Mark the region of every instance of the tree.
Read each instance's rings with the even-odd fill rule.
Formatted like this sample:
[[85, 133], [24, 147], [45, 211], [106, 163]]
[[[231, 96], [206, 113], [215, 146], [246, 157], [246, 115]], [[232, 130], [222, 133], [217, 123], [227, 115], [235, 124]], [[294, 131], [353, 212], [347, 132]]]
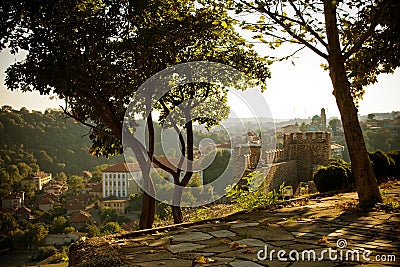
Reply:
[[[66, 100], [64, 112], [76, 120], [90, 127], [90, 137], [92, 141], [91, 154], [99, 156], [110, 156], [121, 152], [122, 124], [125, 112], [131, 96], [140, 85], [154, 74], [174, 64], [197, 60], [217, 61], [234, 67], [252, 77], [264, 79], [269, 77], [268, 62], [246, 46], [245, 40], [237, 35], [226, 12], [213, 6], [188, 0], [169, 1], [104, 1], [100, 3], [80, 0], [75, 2], [60, 0], [50, 3], [44, 1], [39, 4], [24, 0], [1, 2], [0, 40], [2, 45], [9, 44], [10, 49], [15, 52], [21, 49], [28, 50], [26, 61], [14, 64], [8, 71], [7, 85], [11, 90], [20, 89], [24, 91], [36, 90], [43, 94], [53, 93]], [[139, 228], [151, 228], [154, 220], [155, 200], [145, 192]], [[141, 165], [144, 180], [149, 181], [149, 163], [145, 158], [153, 159], [154, 149], [147, 151], [133, 138], [132, 145], [140, 162], [147, 162]]]
[[102, 223], [111, 222], [117, 222], [119, 216], [116, 210], [108, 207], [104, 207], [101, 211], [100, 216], [100, 220], [101, 218]]
[[300, 131], [305, 132], [307, 131], [307, 125], [303, 120], [302, 124], [301, 122]]
[[75, 196], [80, 194], [83, 187], [83, 178], [79, 176], [75, 175], [73, 175], [69, 177], [67, 181], [69, 187], [68, 194], [75, 195]]
[[258, 22], [246, 21], [242, 23], [243, 28], [257, 32], [255, 38], [273, 48], [279, 47], [283, 42], [301, 45], [300, 49], [307, 48], [318, 55], [328, 63], [324, 67], [329, 73], [333, 87], [333, 92], [339, 109], [356, 182], [360, 205], [368, 206], [382, 201], [375, 176], [368, 155], [357, 115], [356, 100], [363, 95], [363, 86], [376, 81], [376, 75], [383, 72], [390, 73], [399, 65], [398, 55], [399, 51], [398, 19], [399, 13], [399, 1], [392, 0], [362, 1], [300, 0], [296, 1], [288, 0], [265, 1], [259, 0], [252, 2], [238, 0], [234, 2], [236, 12], [248, 11], [254, 14], [260, 14]]
[[335, 118], [336, 119], [331, 119], [328, 124], [331, 128], [333, 132], [333, 135], [337, 136], [338, 134], [338, 128], [340, 127], [341, 123], [341, 121], [340, 120]]
[[119, 233], [123, 231], [123, 230], [117, 222], [108, 222], [102, 227], [101, 228], [100, 232], [104, 235], [108, 235], [116, 233]]
[[39, 246], [46, 237], [48, 233], [48, 229], [46, 228], [44, 224], [40, 223], [36, 223], [34, 224], [29, 224], [26, 230], [25, 236], [27, 244], [35, 247]]
[[62, 183], [66, 183], [68, 178], [66, 174], [63, 172], [61, 172], [57, 175], [56, 180]]
[[63, 233], [64, 230], [67, 225], [68, 221], [65, 217], [61, 216], [60, 216], [53, 218], [53, 220], [51, 226], [50, 225], [51, 232], [56, 234], [59, 233]]

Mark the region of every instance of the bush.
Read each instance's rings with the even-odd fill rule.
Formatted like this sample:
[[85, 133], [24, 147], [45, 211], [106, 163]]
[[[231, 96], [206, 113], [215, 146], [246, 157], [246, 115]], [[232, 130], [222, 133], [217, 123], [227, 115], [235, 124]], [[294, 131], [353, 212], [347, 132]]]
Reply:
[[229, 186], [225, 189], [227, 193], [226, 196], [231, 199], [231, 201], [237, 205], [236, 209], [243, 210], [249, 210], [260, 207], [264, 207], [272, 204], [277, 202], [282, 196], [286, 189], [283, 183], [278, 192], [274, 190], [267, 193], [265, 191], [265, 187], [261, 186], [254, 190], [249, 189], [253, 181], [259, 181], [263, 174], [259, 172], [254, 172], [241, 179], [245, 182], [241, 186], [233, 185]]
[[101, 226], [101, 231], [100, 231], [102, 235], [108, 235], [122, 232], [123, 230], [117, 222], [107, 222], [102, 228]]
[[330, 161], [330, 163], [326, 166], [319, 167], [313, 179], [316, 186], [319, 192], [324, 192], [343, 189], [351, 185], [355, 182], [353, 174], [351, 168], [350, 164], [342, 160], [336, 159]]
[[57, 249], [53, 246], [47, 246], [43, 247], [39, 247], [37, 253], [36, 258], [35, 256], [35, 261], [41, 261], [48, 258], [49, 257], [57, 253]]
[[372, 163], [374, 170], [375, 175], [379, 184], [385, 181], [385, 178], [392, 176], [394, 172], [395, 168], [395, 164], [394, 160], [389, 157], [383, 152], [379, 150], [368, 154]]
[[391, 151], [387, 153], [387, 156], [391, 159], [393, 160], [394, 164], [393, 173], [392, 173], [398, 180], [400, 177], [400, 150], [394, 150], [396, 151]]

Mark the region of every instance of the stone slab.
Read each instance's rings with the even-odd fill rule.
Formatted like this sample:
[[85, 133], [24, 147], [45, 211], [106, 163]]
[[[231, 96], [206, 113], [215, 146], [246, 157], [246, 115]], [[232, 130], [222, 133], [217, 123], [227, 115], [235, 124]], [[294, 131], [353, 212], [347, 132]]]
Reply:
[[191, 251], [204, 248], [206, 246], [204, 245], [197, 244], [191, 243], [179, 243], [181, 244], [172, 245], [167, 248], [170, 252], [175, 254], [177, 253]]

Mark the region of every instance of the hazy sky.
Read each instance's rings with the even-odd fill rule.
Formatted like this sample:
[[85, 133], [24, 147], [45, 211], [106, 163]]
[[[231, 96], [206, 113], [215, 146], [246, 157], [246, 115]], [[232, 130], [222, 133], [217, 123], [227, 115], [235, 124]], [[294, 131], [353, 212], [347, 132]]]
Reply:
[[[322, 107], [326, 109], [328, 117], [336, 116], [339, 117], [339, 113], [332, 92], [332, 85], [328, 73], [322, 70], [320, 64], [325, 63], [321, 58], [306, 50], [304, 50], [297, 55], [294, 66], [288, 61], [275, 63], [271, 66], [272, 78], [266, 81], [268, 88], [264, 95], [274, 118], [279, 119], [304, 118], [319, 114]], [[364, 98], [360, 103], [359, 114], [364, 115], [371, 113], [400, 111], [400, 71], [396, 71], [394, 75], [381, 75], [378, 79], [378, 83], [368, 87]], [[51, 100], [49, 96], [41, 96], [37, 93], [30, 93], [12, 92], [6, 89], [4, 83], [6, 67], [19, 59], [6, 50], [0, 53], [0, 106], [5, 105], [10, 105], [15, 109], [19, 109], [25, 107], [30, 110], [44, 110], [47, 108], [56, 108], [64, 103], [59, 100]], [[260, 53], [265, 53], [262, 46], [257, 49]], [[247, 118], [247, 113], [242, 115]]]

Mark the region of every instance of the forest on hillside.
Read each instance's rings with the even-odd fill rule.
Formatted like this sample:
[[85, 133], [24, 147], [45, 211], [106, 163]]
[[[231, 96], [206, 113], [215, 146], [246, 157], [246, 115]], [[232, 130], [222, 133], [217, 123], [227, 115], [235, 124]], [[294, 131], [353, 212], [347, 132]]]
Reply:
[[12, 165], [16, 165], [19, 163], [24, 163], [30, 166], [35, 170], [39, 169], [43, 171], [52, 173], [54, 176], [58, 173], [63, 172], [69, 175], [77, 174], [84, 170], [93, 170], [95, 166], [103, 164], [112, 164], [123, 160], [122, 156], [116, 156], [109, 159], [95, 157], [90, 154], [91, 141], [88, 136], [89, 128], [81, 124], [77, 123], [72, 119], [66, 117], [62, 111], [58, 110], [47, 110], [43, 113], [39, 111], [30, 111], [25, 108], [16, 111], [9, 106], [4, 106], [0, 108], [0, 169], [7, 168]]

